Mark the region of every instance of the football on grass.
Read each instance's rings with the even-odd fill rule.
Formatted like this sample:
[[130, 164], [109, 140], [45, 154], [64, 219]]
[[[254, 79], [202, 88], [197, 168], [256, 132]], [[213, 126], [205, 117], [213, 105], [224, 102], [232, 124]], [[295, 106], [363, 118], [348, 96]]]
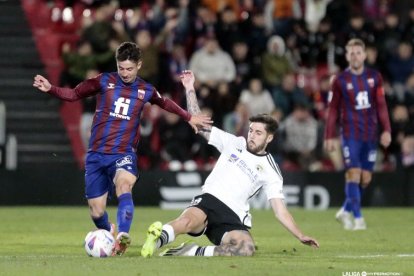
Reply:
[[100, 229], [89, 232], [86, 236], [85, 239], [85, 249], [87, 254], [92, 257], [103, 258], [111, 256], [113, 249], [115, 245], [115, 240], [113, 236], [109, 231], [103, 229]]

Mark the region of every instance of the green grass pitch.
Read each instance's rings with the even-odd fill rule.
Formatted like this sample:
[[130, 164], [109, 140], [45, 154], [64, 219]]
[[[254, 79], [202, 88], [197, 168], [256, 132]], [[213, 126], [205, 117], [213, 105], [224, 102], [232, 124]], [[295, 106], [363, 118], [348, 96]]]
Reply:
[[[149, 259], [142, 258], [139, 253], [145, 237], [145, 231], [149, 224], [156, 220], [167, 222], [180, 214], [180, 210], [161, 210], [157, 208], [136, 207], [134, 221], [131, 232], [133, 243], [124, 256], [102, 259], [87, 257], [83, 247], [83, 238], [93, 226], [89, 218], [87, 205], [83, 207], [0, 207], [0, 275], [183, 275], [381, 275], [414, 275], [414, 212], [412, 208], [367, 208], [363, 210], [368, 226], [366, 231], [353, 232], [344, 230], [334, 219], [335, 209], [324, 211], [309, 211], [298, 208], [290, 208], [291, 212], [304, 233], [317, 238], [321, 246], [318, 250], [302, 245], [276, 221], [271, 210], [254, 210], [252, 233], [258, 249], [254, 257], [161, 257], [155, 256]], [[202, 245], [209, 244], [206, 238], [192, 238], [188, 236], [181, 236], [171, 245], [175, 246], [186, 240], [193, 240]], [[116, 214], [115, 208], [109, 208], [110, 219], [115, 220]]]

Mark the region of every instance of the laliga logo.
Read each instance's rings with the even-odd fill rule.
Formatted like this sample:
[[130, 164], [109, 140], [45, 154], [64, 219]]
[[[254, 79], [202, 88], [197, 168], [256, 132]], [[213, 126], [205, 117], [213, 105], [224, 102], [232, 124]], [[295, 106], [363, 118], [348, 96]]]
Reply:
[[123, 159], [118, 159], [116, 162], [116, 166], [119, 167], [121, 167], [128, 164], [132, 164], [132, 157], [129, 155], [122, 158]]

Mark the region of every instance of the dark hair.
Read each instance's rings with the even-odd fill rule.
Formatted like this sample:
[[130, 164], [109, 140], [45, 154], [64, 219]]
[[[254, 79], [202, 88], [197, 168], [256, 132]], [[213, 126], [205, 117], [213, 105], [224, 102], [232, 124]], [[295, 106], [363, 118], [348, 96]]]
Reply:
[[265, 124], [265, 129], [268, 133], [273, 134], [275, 133], [278, 128], [279, 124], [278, 123], [273, 117], [268, 114], [257, 114], [259, 115], [252, 116], [248, 119], [251, 123], [256, 122]]
[[115, 57], [117, 61], [124, 61], [129, 60], [138, 63], [140, 60], [141, 62], [142, 54], [141, 50], [138, 46], [138, 45], [132, 42], [122, 42], [124, 43], [120, 44], [116, 51], [116, 53]]

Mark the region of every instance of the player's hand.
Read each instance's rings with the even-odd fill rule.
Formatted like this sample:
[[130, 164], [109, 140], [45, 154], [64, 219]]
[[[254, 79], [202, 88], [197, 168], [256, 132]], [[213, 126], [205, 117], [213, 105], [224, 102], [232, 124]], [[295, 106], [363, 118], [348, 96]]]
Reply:
[[197, 114], [199, 115], [192, 115], [190, 120], [189, 123], [194, 130], [196, 134], [202, 129], [210, 129], [213, 122], [209, 116], [201, 114]]
[[335, 144], [334, 139], [326, 139], [324, 142], [324, 148], [327, 152], [331, 152], [335, 150]]
[[390, 132], [386, 131], [385, 131], [381, 134], [380, 141], [381, 145], [385, 147], [386, 148], [390, 145], [392, 138], [391, 140], [391, 136]]
[[194, 85], [195, 79], [193, 72], [189, 70], [186, 70], [182, 72], [180, 76], [181, 81], [186, 90], [194, 89]]
[[37, 88], [43, 92], [47, 92], [51, 89], [51, 85], [49, 81], [44, 77], [40, 75], [36, 75], [34, 78], [33, 86]]
[[319, 248], [319, 244], [316, 239], [312, 238], [313, 237], [304, 236], [300, 238], [301, 243], [305, 244], [306, 245], [310, 246], [314, 248]]

